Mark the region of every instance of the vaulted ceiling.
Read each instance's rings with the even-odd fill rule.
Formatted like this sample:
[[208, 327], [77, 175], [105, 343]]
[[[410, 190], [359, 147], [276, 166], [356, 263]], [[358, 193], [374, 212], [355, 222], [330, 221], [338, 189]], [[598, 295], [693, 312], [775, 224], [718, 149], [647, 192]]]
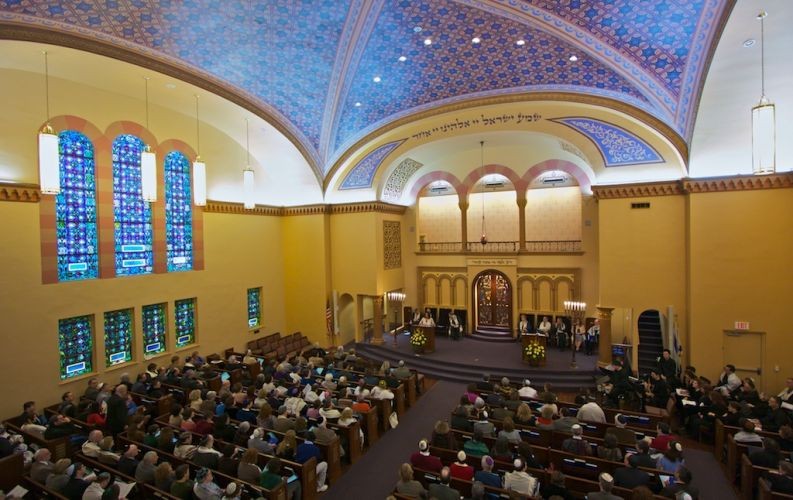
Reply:
[[293, 141], [322, 180], [350, 147], [369, 134], [408, 116], [454, 103], [496, 95], [533, 94], [603, 98], [660, 122], [686, 144], [690, 141], [704, 77], [717, 40], [736, 0], [187, 0], [0, 0], [0, 37], [56, 43], [112, 56], [175, 76], [223, 96], [263, 116]]

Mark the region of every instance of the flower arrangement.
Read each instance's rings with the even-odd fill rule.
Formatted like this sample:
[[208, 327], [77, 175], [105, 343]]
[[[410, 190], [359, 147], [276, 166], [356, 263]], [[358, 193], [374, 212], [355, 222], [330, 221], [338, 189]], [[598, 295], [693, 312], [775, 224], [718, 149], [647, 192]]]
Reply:
[[524, 349], [524, 355], [528, 360], [533, 361], [539, 361], [545, 358], [545, 347], [536, 342], [530, 342]]
[[414, 332], [410, 338], [410, 343], [414, 350], [422, 350], [426, 344], [428, 340], [426, 336], [421, 330]]

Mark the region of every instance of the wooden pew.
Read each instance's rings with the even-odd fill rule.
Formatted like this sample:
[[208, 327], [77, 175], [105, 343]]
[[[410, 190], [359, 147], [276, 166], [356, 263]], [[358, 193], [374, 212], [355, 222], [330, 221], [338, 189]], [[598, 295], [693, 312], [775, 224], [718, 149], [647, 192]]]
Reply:
[[52, 461], [54, 462], [62, 458], [67, 458], [70, 454], [70, 443], [68, 437], [64, 437], [55, 439], [45, 439], [39, 435], [28, 432], [22, 430], [20, 425], [19, 417], [4, 420], [5, 427], [14, 432], [25, 436], [25, 442], [30, 443], [34, 443], [41, 448], [45, 448], [49, 449], [52, 455]]
[[13, 454], [11, 455], [0, 459], [0, 489], [7, 492], [17, 485], [21, 483], [25, 472], [24, 461], [22, 455]]
[[764, 479], [759, 479], [759, 500], [793, 500], [793, 495], [776, 492], [772, 492], [769, 482]]
[[[95, 471], [102, 471], [110, 473], [111, 475], [125, 483], [135, 483], [132, 493], [132, 497], [153, 498], [157, 497], [172, 500], [178, 500], [178, 498], [163, 490], [158, 489], [153, 485], [137, 483], [134, 477], [124, 474], [112, 467], [79, 453], [75, 455], [75, 460], [80, 462]], [[137, 489], [138, 494], [134, 494]]]
[[53, 490], [48, 488], [43, 484], [36, 481], [28, 475], [24, 475], [22, 483], [22, 486], [31, 491], [41, 493], [33, 498], [53, 498], [59, 500], [70, 500], [69, 498]]

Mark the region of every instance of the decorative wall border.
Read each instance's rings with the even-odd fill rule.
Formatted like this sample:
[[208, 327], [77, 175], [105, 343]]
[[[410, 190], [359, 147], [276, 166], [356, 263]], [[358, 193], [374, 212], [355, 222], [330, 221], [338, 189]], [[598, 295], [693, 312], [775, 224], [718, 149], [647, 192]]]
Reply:
[[241, 203], [208, 200], [203, 213], [212, 213], [265, 216], [297, 216], [331, 214], [370, 213], [387, 213], [401, 215], [405, 213], [407, 207], [377, 201], [340, 204], [331, 205], [327, 204], [319, 204], [289, 207], [281, 207], [258, 205], [252, 209], [245, 209]]
[[761, 190], [766, 189], [793, 188], [793, 172], [780, 173], [760, 176], [752, 175], [743, 175], [703, 178], [696, 179], [686, 178], [674, 181], [669, 181], [601, 186], [592, 186], [595, 200], [677, 195], [721, 192]]
[[0, 183], [0, 201], [21, 202], [29, 202], [38, 203], [41, 199], [40, 185], [34, 184]]

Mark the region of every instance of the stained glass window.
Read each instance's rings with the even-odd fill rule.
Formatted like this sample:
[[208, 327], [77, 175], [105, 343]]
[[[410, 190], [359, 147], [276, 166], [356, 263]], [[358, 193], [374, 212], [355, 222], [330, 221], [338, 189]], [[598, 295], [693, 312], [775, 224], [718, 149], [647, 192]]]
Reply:
[[175, 315], [176, 347], [180, 348], [195, 342], [195, 298], [192, 298], [175, 301]]
[[60, 379], [64, 380], [88, 373], [93, 372], [93, 345], [92, 330], [93, 316], [88, 315], [59, 320]]
[[132, 339], [134, 334], [133, 325], [133, 309], [124, 309], [104, 313], [104, 327], [105, 359], [107, 367], [126, 362], [131, 361], [132, 357]]
[[76, 131], [67, 130], [59, 133], [59, 161], [61, 192], [56, 197], [57, 264], [59, 281], [71, 281], [97, 278], [99, 273], [96, 214], [95, 175], [94, 147], [86, 136]]
[[168, 272], [192, 270], [192, 206], [190, 162], [185, 155], [177, 151], [173, 151], [166, 156], [164, 161], [165, 173], [165, 179], [167, 262]]
[[152, 229], [151, 210], [148, 202], [144, 201], [142, 197], [141, 174], [141, 154], [145, 147], [142, 140], [132, 135], [119, 135], [113, 143], [113, 191], [115, 247], [115, 264], [117, 276], [127, 276], [152, 273], [153, 268]]
[[260, 326], [261, 320], [261, 288], [250, 288], [247, 292], [248, 318], [248, 324], [249, 328], [255, 328]]
[[166, 341], [166, 303], [158, 303], [160, 304], [144, 305], [142, 309], [143, 350], [145, 357], [149, 358], [165, 351], [167, 346]]

